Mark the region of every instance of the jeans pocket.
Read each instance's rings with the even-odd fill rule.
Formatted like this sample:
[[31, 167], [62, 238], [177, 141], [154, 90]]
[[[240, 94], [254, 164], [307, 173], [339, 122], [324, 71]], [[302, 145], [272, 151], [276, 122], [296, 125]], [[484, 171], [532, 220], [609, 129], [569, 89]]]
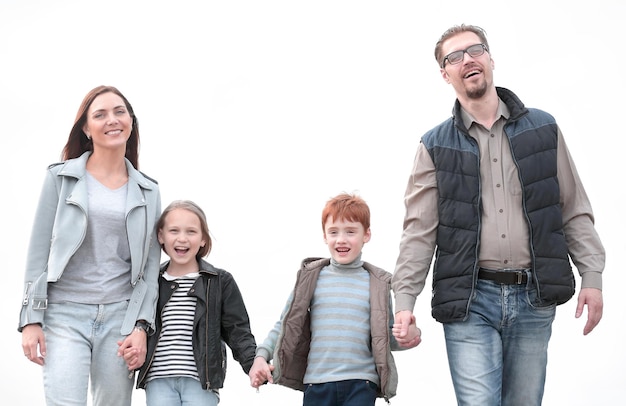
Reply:
[[378, 385], [368, 380], [365, 381], [365, 382], [367, 386], [374, 394], [378, 393]]
[[536, 311], [543, 312], [555, 312], [556, 307], [556, 303], [548, 304], [542, 304], [539, 299], [536, 288], [526, 290], [526, 299], [529, 306]]

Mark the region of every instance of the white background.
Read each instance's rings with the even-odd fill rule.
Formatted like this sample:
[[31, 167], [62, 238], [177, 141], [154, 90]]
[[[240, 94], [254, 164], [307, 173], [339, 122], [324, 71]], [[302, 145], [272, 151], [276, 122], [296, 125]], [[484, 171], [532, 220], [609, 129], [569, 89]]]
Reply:
[[[402, 227], [404, 190], [420, 135], [449, 116], [454, 100], [454, 90], [441, 79], [433, 54], [435, 41], [452, 24], [469, 23], [486, 28], [496, 69], [495, 84], [512, 89], [527, 106], [545, 109], [557, 117], [593, 205], [597, 227], [608, 254], [604, 283], [605, 310], [603, 320], [590, 336], [581, 335], [586, 317], [574, 319], [575, 299], [559, 307], [551, 343], [544, 406], [624, 405], [624, 303], [622, 290], [626, 281], [619, 256], [624, 254], [624, 95], [626, 91], [623, 22], [626, 15], [626, 3], [620, 0], [598, 0], [590, 2], [419, 1], [140, 1], [0, 0], [0, 142], [3, 158], [2, 245], [5, 293], [0, 297], [2, 324], [0, 393], [14, 405], [44, 405], [40, 368], [24, 359], [17, 327], [27, 242], [46, 165], [58, 161], [82, 97], [96, 85], [116, 85], [131, 101], [140, 122], [141, 146], [140, 169], [160, 182], [164, 206], [174, 199], [193, 199], [206, 210], [215, 245], [208, 261], [233, 273], [245, 297], [256, 339], [261, 342], [278, 317], [303, 257], [329, 255], [322, 239], [320, 216], [325, 200], [343, 191], [357, 192], [371, 205], [373, 238], [364, 249], [363, 259], [393, 272]], [[430, 317], [430, 278], [414, 309], [425, 340], [418, 348], [395, 354], [401, 381], [392, 405], [455, 405], [440, 325]], [[230, 359], [221, 405], [301, 404], [301, 393], [279, 386], [264, 386], [257, 395], [237, 363]], [[133, 404], [144, 404], [144, 391], [136, 390]]]

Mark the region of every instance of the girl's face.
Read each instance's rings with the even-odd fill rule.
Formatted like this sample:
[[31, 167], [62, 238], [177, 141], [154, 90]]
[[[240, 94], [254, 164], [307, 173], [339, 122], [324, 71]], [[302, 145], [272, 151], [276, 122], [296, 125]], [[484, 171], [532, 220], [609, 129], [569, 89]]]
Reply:
[[130, 137], [132, 129], [132, 119], [128, 110], [122, 98], [113, 92], [107, 92], [96, 97], [90, 106], [87, 112], [87, 119], [83, 129], [84, 133], [91, 138], [95, 149], [98, 148], [110, 148], [108, 149], [122, 148], [125, 150], [127, 141]]
[[336, 221], [330, 216], [327, 220], [324, 229], [324, 240], [328, 247], [331, 255], [334, 260], [341, 264], [348, 264], [354, 261], [362, 251], [364, 244], [370, 240], [371, 234], [370, 230], [364, 230], [363, 225], [359, 222], [354, 222], [342, 220]]
[[203, 237], [200, 219], [195, 214], [188, 210], [182, 209], [174, 209], [166, 215], [163, 226], [158, 232], [158, 240], [166, 253], [170, 258], [170, 267], [168, 273], [172, 267], [189, 267], [188, 271], [197, 271], [197, 263], [196, 256], [201, 247], [205, 246], [206, 242]]

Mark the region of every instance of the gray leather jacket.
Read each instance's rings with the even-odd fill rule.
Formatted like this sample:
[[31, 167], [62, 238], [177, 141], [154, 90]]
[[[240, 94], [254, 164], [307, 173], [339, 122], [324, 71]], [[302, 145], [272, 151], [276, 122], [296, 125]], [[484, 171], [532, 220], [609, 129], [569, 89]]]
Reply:
[[[18, 328], [20, 332], [25, 325], [33, 323], [44, 324], [44, 313], [47, 306], [47, 286], [61, 278], [68, 261], [82, 243], [86, 232], [88, 212], [88, 197], [85, 178], [87, 160], [91, 153], [87, 152], [77, 158], [49, 166], [42, 190], [33, 225], [26, 263], [22, 304]], [[130, 334], [137, 320], [144, 319], [152, 325], [154, 320], [158, 290], [158, 281], [160, 257], [161, 250], [156, 237], [155, 225], [161, 212], [160, 192], [157, 182], [147, 177], [133, 167], [127, 159], [126, 163], [129, 177], [126, 210], [126, 228], [130, 247], [133, 291], [121, 331], [124, 336]]]

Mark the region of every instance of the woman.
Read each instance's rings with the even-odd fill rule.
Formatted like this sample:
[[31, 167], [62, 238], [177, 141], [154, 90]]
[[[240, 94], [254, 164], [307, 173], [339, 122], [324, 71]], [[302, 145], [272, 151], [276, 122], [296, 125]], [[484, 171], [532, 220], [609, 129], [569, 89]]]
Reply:
[[[99, 86], [89, 92], [82, 102], [62, 154], [62, 162], [49, 166], [35, 216], [26, 265], [24, 292], [18, 330], [22, 333], [22, 345], [25, 356], [31, 361], [43, 367], [44, 389], [47, 405], [85, 405], [91, 379], [93, 405], [131, 405], [134, 375], [133, 371], [145, 362], [147, 334], [152, 330], [157, 296], [160, 252], [154, 226], [160, 215], [160, 192], [157, 182], [138, 172], [139, 133], [137, 119], [128, 100], [115, 87]], [[125, 361], [121, 354], [130, 352]]]

